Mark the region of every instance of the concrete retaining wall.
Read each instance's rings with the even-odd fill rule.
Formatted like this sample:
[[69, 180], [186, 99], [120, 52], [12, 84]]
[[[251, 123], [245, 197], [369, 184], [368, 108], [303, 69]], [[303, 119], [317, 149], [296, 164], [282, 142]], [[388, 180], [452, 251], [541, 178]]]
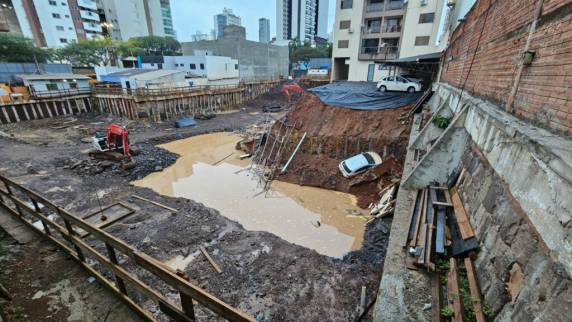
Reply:
[[[572, 290], [570, 280], [572, 273], [572, 197], [572, 140], [552, 133], [516, 118], [491, 103], [464, 93], [449, 85], [439, 83], [430, 102], [433, 110], [456, 116], [449, 129], [438, 131], [428, 124], [416, 137], [412, 137], [407, 159], [411, 164], [407, 164], [397, 202], [378, 300], [375, 307], [374, 321], [429, 321], [428, 311], [423, 311], [424, 304], [430, 303], [429, 276], [423, 272], [407, 270], [405, 266], [404, 233], [409, 223], [409, 211], [412, 202], [411, 191], [434, 182], [451, 182], [464, 166], [470, 174], [459, 189], [481, 248], [475, 263], [485, 301], [492, 309], [495, 321], [569, 321], [568, 309], [572, 303]], [[426, 154], [416, 162], [412, 156], [420, 150]], [[510, 285], [514, 288], [510, 293], [506, 288]]]

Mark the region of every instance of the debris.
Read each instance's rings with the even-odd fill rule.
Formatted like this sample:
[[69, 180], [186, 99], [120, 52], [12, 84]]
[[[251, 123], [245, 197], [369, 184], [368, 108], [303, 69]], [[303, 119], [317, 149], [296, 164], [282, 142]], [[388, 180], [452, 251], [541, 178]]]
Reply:
[[362, 286], [361, 290], [360, 303], [360, 310], [361, 312], [365, 311], [366, 299], [366, 286]]
[[222, 271], [220, 267], [219, 266], [209, 254], [203, 246], [199, 246], [199, 248], [200, 250], [207, 259], [209, 262], [213, 267], [218, 274], [222, 273]]
[[[475, 315], [477, 322], [486, 322], [484, 315], [480, 292], [473, 263], [470, 257], [465, 257], [464, 261], [467, 274], [467, 277], [469, 284], [471, 298], [473, 305], [473, 311]], [[514, 297], [513, 302], [514, 304]]]
[[250, 158], [252, 156], [249, 152], [248, 154], [244, 154], [239, 156], [239, 159], [242, 160], [248, 158]]
[[178, 128], [182, 128], [191, 126], [195, 126], [197, 124], [196, 120], [192, 117], [188, 117], [190, 118], [185, 118], [177, 120], [175, 123], [175, 127]]
[[6, 290], [2, 284], [0, 284], [0, 297], [10, 301], [12, 298], [9, 292]]
[[132, 195], [132, 197], [140, 200], [148, 202], [162, 208], [169, 210], [173, 212], [178, 212], [178, 210], [162, 204], [145, 198], [137, 195]]
[[96, 278], [92, 276], [90, 276], [87, 280], [90, 284], [95, 282], [96, 280]]
[[279, 112], [283, 109], [282, 108], [281, 106], [266, 106], [264, 107], [263, 108], [263, 112], [268, 113], [274, 113]]
[[307, 132], [305, 132], [299, 142], [292, 154], [284, 166], [281, 171], [281, 173], [284, 173], [287, 169], [289, 165], [298, 151], [304, 140], [306, 138]]
[[235, 153], [233, 152], [229, 154], [221, 159], [217, 161], [212, 164], [213, 166], [218, 165], [218, 164], [232, 156]]

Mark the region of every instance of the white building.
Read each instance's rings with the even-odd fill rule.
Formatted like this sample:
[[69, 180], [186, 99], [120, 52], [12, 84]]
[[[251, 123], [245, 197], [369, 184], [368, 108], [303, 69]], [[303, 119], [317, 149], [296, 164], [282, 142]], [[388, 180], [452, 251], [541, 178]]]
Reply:
[[134, 37], [153, 36], [164, 36], [176, 37], [172, 22], [170, 5], [168, 0], [100, 0], [99, 6], [105, 15], [106, 25], [106, 31], [113, 39], [120, 40], [127, 40]]
[[[123, 70], [103, 75], [104, 74], [98, 74], [98, 79], [104, 82], [111, 83], [115, 83], [126, 89], [130, 89], [145, 88], [150, 89], [176, 87], [185, 87], [190, 85], [185, 79], [185, 72], [180, 70], [158, 69], [123, 69]], [[96, 72], [105, 72], [102, 70], [96, 70]]]
[[241, 26], [241, 18], [233, 13], [231, 9], [224, 8], [222, 13], [214, 16], [214, 32], [217, 39], [223, 37], [223, 31], [225, 26], [232, 25]]
[[81, 93], [89, 93], [91, 89], [89, 82], [90, 78], [86, 76], [77, 74], [23, 74], [21, 75], [15, 75], [16, 79], [20, 79], [23, 83], [29, 89], [31, 96], [40, 97], [44, 96], [48, 97], [63, 91], [67, 91]]
[[265, 43], [269, 43], [270, 41], [270, 20], [266, 18], [260, 18], [259, 21], [259, 42]]
[[[141, 57], [141, 70], [150, 69], [162, 69], [182, 71], [187, 79], [193, 81], [193, 85], [237, 84], [239, 81], [239, 69], [238, 60], [223, 56], [217, 56], [213, 55], [212, 51], [200, 50], [194, 50], [192, 56], [161, 56]], [[102, 74], [105, 71], [101, 70]]]
[[443, 32], [449, 13], [446, 0], [336, 0], [336, 15], [333, 36], [333, 61], [332, 80], [369, 81], [376, 81], [389, 73], [383, 65], [384, 61], [443, 51], [446, 46], [446, 37], [440, 36]]
[[61, 47], [73, 42], [83, 39], [98, 39], [103, 37], [102, 30], [95, 0], [13, 0], [12, 3], [23, 35], [34, 40], [37, 46], [42, 47]]
[[169, 0], [98, 0], [98, 3], [94, 0], [12, 0], [12, 6], [17, 19], [20, 33], [24, 36], [33, 39], [38, 47], [62, 47], [69, 43], [85, 39], [102, 39], [106, 33], [116, 40], [127, 40], [132, 37], [139, 37], [152, 35], [177, 37], [173, 27]]
[[328, 27], [328, 0], [276, 0], [276, 34], [276, 39], [279, 41], [298, 39], [302, 41], [313, 41], [315, 36], [328, 39], [328, 35], [327, 31]]

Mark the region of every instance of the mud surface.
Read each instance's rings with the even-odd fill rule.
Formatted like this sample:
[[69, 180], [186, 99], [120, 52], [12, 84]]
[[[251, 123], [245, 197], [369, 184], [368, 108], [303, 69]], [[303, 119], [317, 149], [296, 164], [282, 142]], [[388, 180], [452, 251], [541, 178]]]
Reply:
[[[220, 115], [213, 119], [199, 122], [195, 128], [174, 129], [171, 124], [146, 124], [94, 115], [87, 115], [76, 120], [60, 119], [27, 122], [0, 128], [0, 150], [7, 153], [0, 153], [0, 172], [35, 190], [74, 213], [82, 216], [97, 211], [100, 207], [121, 201], [136, 209], [135, 214], [107, 228], [109, 232], [140, 250], [163, 261], [178, 260], [192, 281], [230, 304], [266, 321], [351, 321], [357, 316], [361, 286], [367, 286], [367, 302], [377, 291], [391, 219], [378, 220], [366, 229], [362, 248], [338, 259], [322, 255], [311, 249], [290, 243], [268, 232], [246, 230], [242, 225], [219, 214], [217, 210], [188, 199], [162, 196], [151, 190], [130, 185], [131, 180], [142, 178], [152, 172], [160, 171], [174, 163], [177, 156], [160, 148], [156, 144], [210, 132], [238, 130], [262, 121], [265, 117], [261, 110], [262, 105], [284, 102], [282, 95], [275, 100], [267, 96], [264, 102], [250, 102], [239, 112]], [[129, 172], [120, 171], [115, 165], [90, 160], [85, 153], [90, 146], [82, 141], [114, 120], [126, 124], [131, 132], [131, 139], [143, 152], [136, 157], [137, 167]], [[176, 302], [178, 295], [142, 272], [137, 273], [142, 279]], [[10, 272], [11, 283], [6, 286], [13, 291], [31, 279], [22, 270]], [[205, 258], [196, 251], [203, 245], [224, 271], [218, 275]], [[178, 209], [176, 214], [133, 198], [133, 193]], [[197, 314], [200, 321], [217, 320], [198, 305]], [[155, 305], [142, 298], [141, 303], [163, 321]], [[50, 128], [66, 122], [71, 126], [58, 129]], [[54, 272], [63, 273], [58, 267], [54, 266]]]

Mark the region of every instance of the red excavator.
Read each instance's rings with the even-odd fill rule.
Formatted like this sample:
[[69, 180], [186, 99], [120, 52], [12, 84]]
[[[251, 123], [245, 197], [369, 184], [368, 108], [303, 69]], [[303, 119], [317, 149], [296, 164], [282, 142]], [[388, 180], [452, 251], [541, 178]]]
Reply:
[[283, 94], [284, 92], [288, 98], [289, 103], [291, 100], [291, 96], [292, 96], [291, 92], [299, 92], [299, 93], [303, 92], [303, 88], [299, 85], [295, 83], [293, 84], [291, 84], [283, 85], [282, 90]]
[[92, 145], [94, 146], [95, 150], [90, 151], [89, 154], [92, 158], [121, 162], [123, 169], [129, 169], [134, 167], [135, 163], [132, 157], [132, 153], [137, 152], [130, 146], [129, 139], [129, 131], [124, 127], [117, 124], [111, 124], [107, 126], [107, 131], [105, 135], [97, 135], [92, 138]]

